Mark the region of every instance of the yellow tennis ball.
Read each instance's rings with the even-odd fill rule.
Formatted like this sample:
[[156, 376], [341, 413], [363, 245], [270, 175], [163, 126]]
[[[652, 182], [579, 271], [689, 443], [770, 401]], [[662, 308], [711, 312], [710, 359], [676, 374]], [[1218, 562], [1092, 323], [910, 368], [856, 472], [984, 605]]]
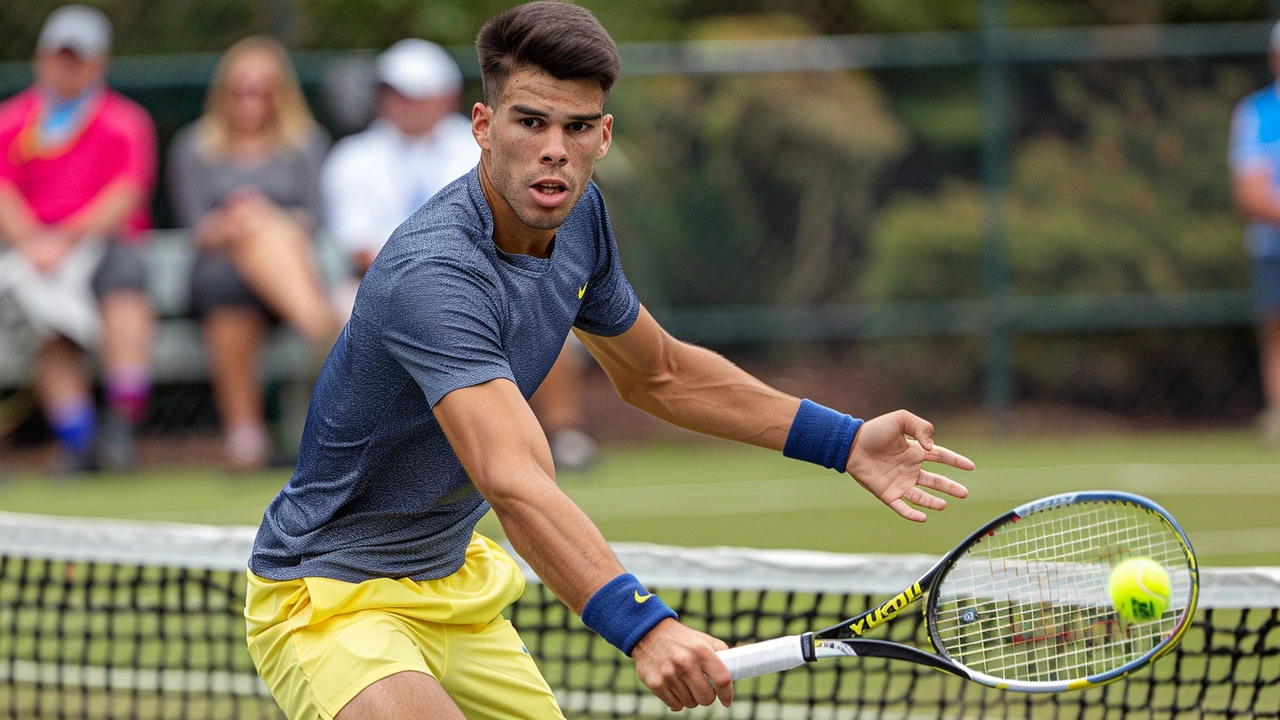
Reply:
[[1171, 582], [1167, 572], [1160, 564], [1149, 558], [1135, 557], [1124, 560], [1112, 569], [1109, 579], [1109, 593], [1116, 612], [1127, 621], [1133, 623], [1149, 622], [1160, 618], [1171, 603]]

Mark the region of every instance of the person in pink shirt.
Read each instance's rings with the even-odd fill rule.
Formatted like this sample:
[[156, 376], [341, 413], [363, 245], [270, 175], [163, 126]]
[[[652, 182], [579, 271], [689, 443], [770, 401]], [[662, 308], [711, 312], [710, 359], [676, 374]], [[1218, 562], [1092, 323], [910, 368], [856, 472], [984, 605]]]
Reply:
[[[62, 301], [31, 308], [52, 331], [43, 335], [35, 356], [33, 385], [70, 470], [129, 469], [134, 465], [133, 431], [146, 411], [151, 385], [150, 359], [155, 315], [145, 289], [146, 268], [141, 246], [144, 231], [150, 229], [149, 205], [156, 177], [156, 140], [153, 122], [140, 106], [104, 86], [111, 42], [111, 24], [102, 12], [82, 5], [67, 5], [50, 13], [39, 37], [34, 60], [35, 85], [0, 104], [0, 259], [29, 270], [34, 283], [49, 278], [48, 287], [65, 288], [68, 308], [80, 294], [95, 300], [101, 316], [91, 318], [97, 326], [76, 332], [71, 321], [58, 317]], [[82, 353], [99, 348], [109, 406], [98, 422]], [[74, 273], [77, 262], [88, 268], [81, 276]]]

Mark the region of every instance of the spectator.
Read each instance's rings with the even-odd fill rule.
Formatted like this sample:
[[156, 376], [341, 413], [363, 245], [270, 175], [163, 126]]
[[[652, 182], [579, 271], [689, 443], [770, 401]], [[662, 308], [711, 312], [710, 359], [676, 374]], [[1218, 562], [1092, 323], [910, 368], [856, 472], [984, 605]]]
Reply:
[[[470, 171], [479, 162], [480, 150], [472, 135], [470, 120], [459, 113], [462, 85], [461, 71], [450, 55], [440, 46], [418, 38], [401, 40], [377, 57], [374, 69], [379, 86], [377, 117], [365, 131], [338, 141], [324, 166], [322, 184], [330, 234], [347, 254], [357, 278], [337, 299], [342, 312], [349, 313], [356, 285], [393, 231], [440, 189]], [[583, 431], [584, 417], [581, 385], [586, 353], [573, 335], [531, 403], [546, 428], [557, 468], [585, 469], [596, 456], [596, 443]]]
[[[1260, 367], [1266, 407], [1260, 417], [1260, 429], [1264, 443], [1273, 446], [1280, 445], [1280, 84], [1274, 83], [1242, 100], [1235, 110], [1232, 123], [1230, 156], [1234, 193], [1238, 207], [1248, 221], [1247, 241], [1253, 260], [1255, 303], [1259, 327]], [[1271, 31], [1269, 59], [1273, 71], [1280, 79], [1280, 22]]]
[[472, 135], [470, 120], [458, 113], [463, 78], [454, 60], [439, 45], [418, 39], [405, 39], [378, 55], [375, 72], [379, 85], [377, 117], [365, 131], [338, 141], [325, 164], [322, 177], [328, 231], [349, 257], [356, 275], [362, 276], [385, 241], [398, 226], [441, 188], [470, 171], [477, 164], [481, 152]]
[[170, 152], [170, 191], [179, 223], [193, 229], [198, 251], [192, 274], [192, 307], [201, 324], [210, 357], [211, 379], [224, 430], [226, 457], [231, 470], [259, 468], [270, 459], [271, 445], [264, 421], [261, 383], [258, 372], [259, 353], [271, 323], [287, 321], [319, 349], [327, 350], [338, 327], [323, 289], [312, 249], [312, 233], [320, 215], [318, 175], [329, 142], [309, 112], [287, 54], [275, 40], [255, 36], [235, 44], [222, 57], [206, 99], [205, 115], [178, 133]]
[[[146, 292], [146, 267], [141, 249], [142, 233], [151, 226], [148, 208], [155, 180], [155, 129], [144, 109], [104, 85], [113, 33], [106, 15], [83, 5], [66, 5], [49, 14], [38, 39], [34, 62], [35, 85], [0, 105], [0, 236], [8, 247], [0, 252], [0, 276], [8, 276], [7, 290], [17, 300], [27, 325], [37, 330], [33, 382], [42, 407], [60, 447], [61, 470], [130, 469], [135, 463], [133, 431], [145, 414], [151, 390], [150, 360], [155, 315]], [[104, 372], [108, 408], [98, 423], [82, 353], [99, 348]]]

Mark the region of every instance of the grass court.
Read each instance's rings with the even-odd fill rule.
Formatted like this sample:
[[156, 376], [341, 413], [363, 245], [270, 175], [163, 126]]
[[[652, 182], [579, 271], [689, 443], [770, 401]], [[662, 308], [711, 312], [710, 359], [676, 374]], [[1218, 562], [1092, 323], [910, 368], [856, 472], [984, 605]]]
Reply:
[[[1017, 504], [1053, 493], [1087, 489], [1117, 489], [1146, 495], [1167, 508], [1183, 525], [1204, 565], [1280, 565], [1280, 454], [1259, 448], [1252, 433], [1242, 430], [1107, 434], [998, 440], [941, 434], [939, 442], [973, 459], [979, 467], [974, 473], [947, 472], [968, 486], [971, 494], [920, 526], [900, 519], [846, 476], [787, 459], [776, 453], [726, 442], [674, 443], [606, 448], [600, 463], [588, 473], [561, 475], [560, 484], [612, 541], [638, 541], [688, 546], [726, 545], [856, 552], [943, 554], [981, 523]], [[264, 507], [288, 478], [287, 469], [232, 477], [214, 469], [154, 469], [131, 476], [101, 476], [75, 482], [25, 474], [0, 481], [0, 507], [7, 511], [230, 525], [257, 525]], [[480, 531], [496, 538], [503, 534], [492, 513], [481, 522]]]

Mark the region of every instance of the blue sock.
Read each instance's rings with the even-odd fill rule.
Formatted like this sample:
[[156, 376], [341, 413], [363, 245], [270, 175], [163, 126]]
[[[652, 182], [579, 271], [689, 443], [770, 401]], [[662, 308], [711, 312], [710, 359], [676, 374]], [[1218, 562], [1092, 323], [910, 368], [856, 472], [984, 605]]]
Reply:
[[49, 423], [54, 434], [61, 445], [73, 454], [81, 454], [88, 451], [92, 445], [96, 431], [94, 406], [87, 398], [67, 402], [53, 409], [49, 414]]

